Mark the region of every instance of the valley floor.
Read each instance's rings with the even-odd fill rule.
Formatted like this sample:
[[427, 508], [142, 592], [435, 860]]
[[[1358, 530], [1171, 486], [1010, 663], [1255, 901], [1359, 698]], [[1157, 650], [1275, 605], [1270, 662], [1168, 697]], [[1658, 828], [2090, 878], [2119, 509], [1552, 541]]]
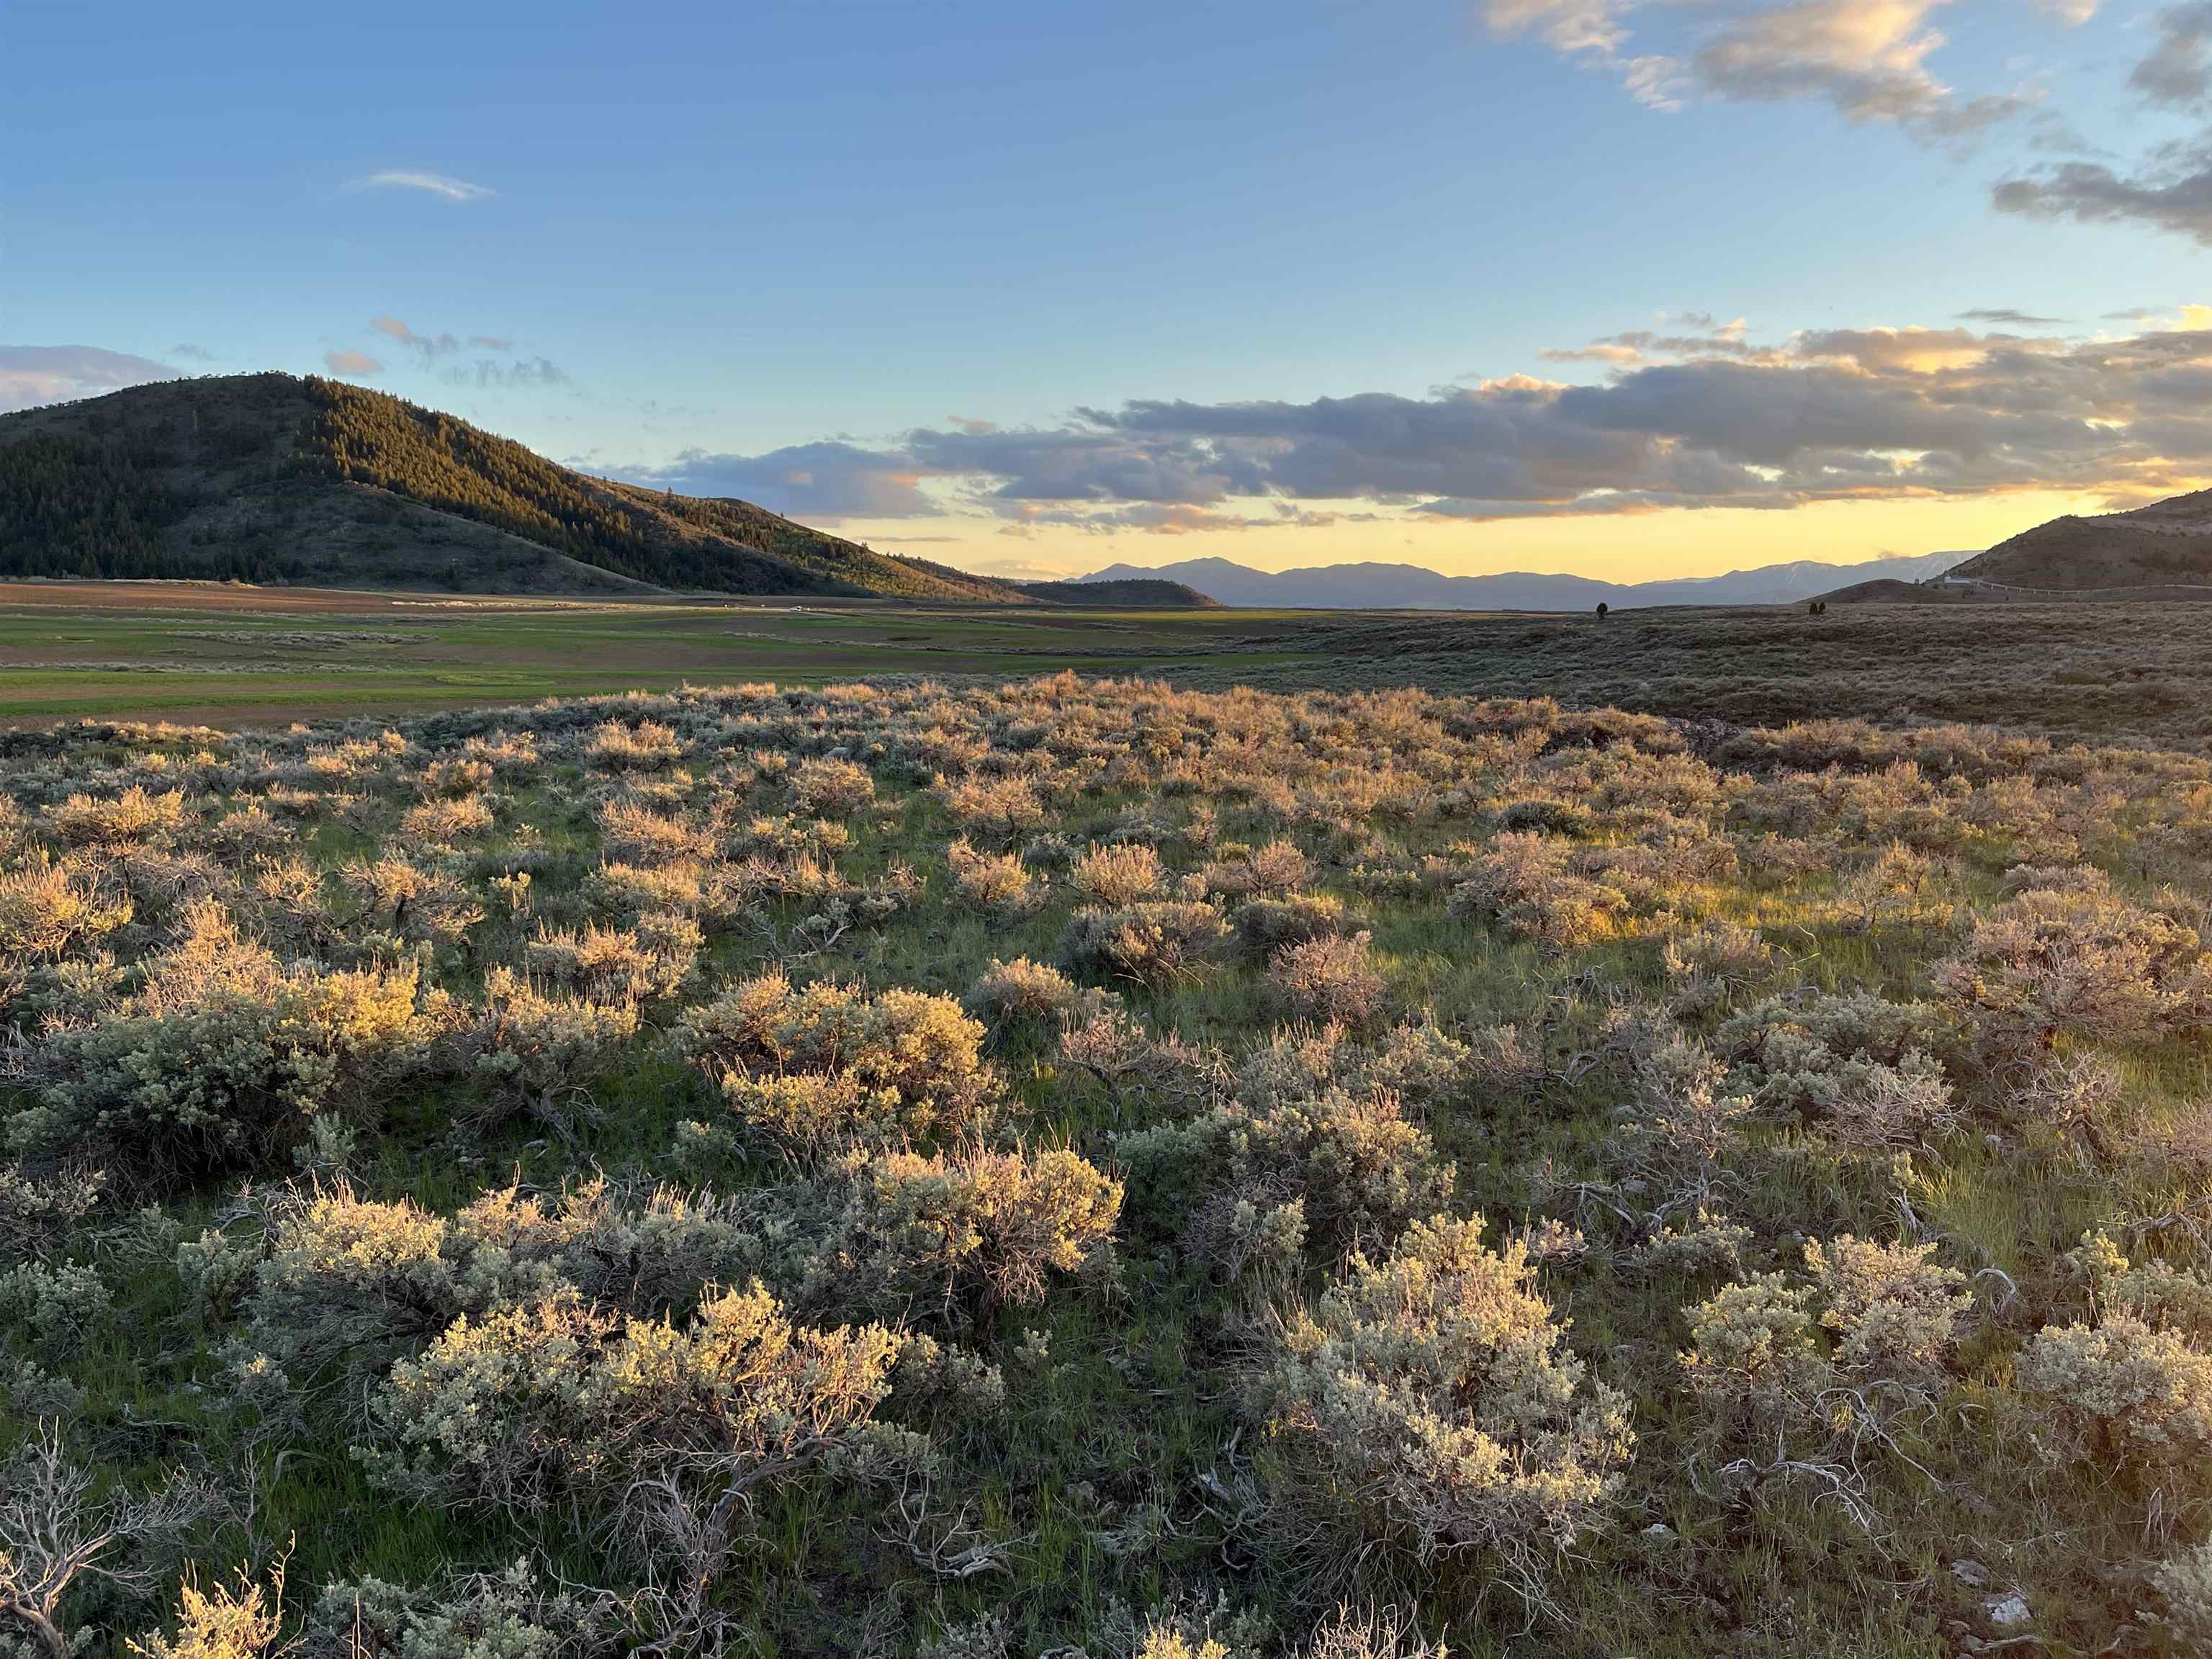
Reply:
[[2069, 740], [2138, 742], [2197, 750], [2212, 741], [2212, 605], [1840, 605], [1817, 617], [1799, 608], [1632, 610], [1611, 616], [1220, 611], [1101, 611], [806, 599], [584, 600], [248, 587], [219, 583], [0, 583], [0, 724], [123, 716], [252, 725], [757, 680], [817, 685], [847, 678], [998, 678], [1060, 670], [1160, 679], [1190, 689], [1347, 690], [1407, 686], [1486, 696], [1549, 696], [1571, 707], [1608, 706], [1739, 726], [1821, 716], [1996, 722]]

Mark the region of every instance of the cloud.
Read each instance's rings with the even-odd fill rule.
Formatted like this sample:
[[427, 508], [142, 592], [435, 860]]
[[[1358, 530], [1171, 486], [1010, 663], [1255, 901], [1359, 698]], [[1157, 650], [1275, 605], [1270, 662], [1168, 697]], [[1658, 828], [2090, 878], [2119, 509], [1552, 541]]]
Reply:
[[2202, 245], [2212, 246], [2212, 144], [2170, 145], [2155, 155], [2144, 170], [2126, 176], [2103, 164], [2082, 161], [2064, 163], [2000, 182], [1992, 191], [1992, 204], [2000, 210], [2045, 220], [2068, 219], [2084, 224], [2133, 222], [2192, 238]]
[[[1482, 15], [1491, 31], [1504, 38], [1533, 36], [1563, 56], [1613, 74], [1633, 98], [1656, 110], [1677, 111], [1694, 95], [1718, 101], [1820, 100], [1854, 120], [1896, 123], [1932, 137], [1957, 138], [2021, 111], [2026, 101], [2007, 94], [1960, 100], [1928, 67], [1927, 59], [1945, 43], [1928, 18], [1948, 0], [1794, 0], [1705, 12], [1696, 7], [1630, 0], [1485, 0]], [[1646, 9], [1690, 16], [1680, 50], [1658, 53], [1631, 52], [1630, 18]], [[2046, 0], [2045, 9], [2069, 25], [2084, 21], [2095, 10], [2095, 0]]]
[[1791, 3], [1765, 7], [1728, 21], [1696, 52], [1692, 68], [1701, 89], [1726, 99], [1768, 101], [1808, 98], [1827, 101], [1850, 118], [1917, 125], [1950, 137], [1963, 133], [2015, 112], [2018, 101], [2006, 97], [1980, 98], [1962, 106], [1926, 66], [1926, 58], [1944, 44], [1944, 35], [1929, 25], [1928, 15], [1946, 0], [1792, 0]]
[[[2069, 319], [2031, 313], [2008, 307], [1974, 307], [1955, 313], [1959, 320], [1991, 324], [2009, 327], [2031, 327], [2061, 325]], [[2129, 313], [2129, 320], [2141, 320], [2137, 313]]]
[[385, 367], [381, 362], [360, 351], [353, 349], [333, 349], [324, 353], [323, 362], [331, 374], [349, 378], [368, 378], [380, 374]]
[[[994, 559], [972, 562], [967, 567], [976, 574], [1013, 581], [1058, 581], [1068, 580], [1077, 571], [1074, 566], [1041, 563], [1034, 560], [1018, 559]], [[878, 541], [894, 541], [911, 538], [878, 538]]]
[[213, 355], [196, 344], [187, 343], [175, 345], [170, 349], [170, 356], [180, 360], [201, 362], [211, 362], [216, 361]]
[[635, 482], [696, 495], [738, 497], [809, 522], [850, 518], [903, 518], [936, 516], [944, 509], [921, 489], [921, 473], [909, 458], [866, 450], [842, 441], [823, 441], [791, 447], [754, 457], [690, 450], [664, 466], [622, 468], [616, 475]]
[[531, 359], [516, 359], [504, 363], [493, 359], [479, 359], [471, 364], [457, 366], [448, 370], [445, 377], [449, 384], [483, 390], [516, 390], [545, 388], [570, 384], [569, 376], [555, 363], [542, 356]]
[[427, 193], [452, 203], [463, 204], [488, 198], [496, 193], [488, 187], [432, 171], [397, 169], [380, 171], [349, 181], [345, 188], [353, 191], [395, 189]]
[[[2212, 246], [2212, 133], [2166, 143], [2150, 151], [2131, 170], [2087, 159], [2060, 162], [2002, 180], [1992, 189], [1992, 204], [2000, 210], [2045, 220], [2068, 220], [2084, 224], [2132, 223], [2192, 238], [2201, 245]], [[2212, 106], [2212, 0], [2169, 6], [2154, 15], [2158, 38], [2154, 50], [2134, 67], [2128, 83], [2146, 105], [2158, 109], [2202, 112]]]
[[416, 353], [427, 363], [435, 359], [452, 355], [459, 349], [459, 342], [448, 332], [432, 337], [417, 333], [404, 322], [388, 314], [372, 319], [368, 327]]
[[84, 346], [0, 345], [0, 413], [94, 397], [147, 382], [175, 378], [178, 371], [168, 365], [131, 355]]
[[2212, 3], [2187, 3], [2167, 8], [2156, 15], [2160, 40], [2151, 54], [2136, 66], [2129, 83], [2151, 105], [2185, 108], [2202, 104], [2212, 85]]
[[758, 457], [696, 454], [625, 475], [695, 492], [742, 495], [799, 517], [920, 517], [953, 512], [994, 515], [1017, 532], [1050, 527], [1178, 533], [1328, 520], [1352, 503], [1365, 510], [1477, 520], [1631, 513], [1674, 507], [1785, 508], [1819, 501], [1974, 496], [2035, 489], [2137, 500], [2197, 486], [2212, 476], [2212, 312], [2185, 311], [2179, 320], [2121, 340], [2078, 340], [1966, 327], [1810, 330], [1771, 345], [1747, 342], [1730, 324], [1703, 336], [1658, 336], [1600, 385], [1567, 385], [1519, 375], [1443, 388], [1423, 398], [1377, 392], [1297, 402], [1200, 403], [1164, 398], [1079, 411], [1064, 425], [1039, 430], [918, 429], [878, 449], [840, 441], [796, 447]]
[[1692, 332], [1663, 333], [1651, 329], [1630, 331], [1596, 339], [1580, 348], [1545, 349], [1539, 354], [1543, 362], [1590, 362], [1622, 368], [1651, 361], [1711, 355], [1750, 358], [1769, 355], [1772, 349], [1756, 347], [1746, 343], [1747, 323], [1741, 318], [1720, 324], [1709, 313], [1686, 312], [1674, 319]]
[[980, 435], [993, 433], [999, 429], [998, 423], [992, 421], [952, 414], [945, 417], [947, 424], [972, 435]]
[[1484, 18], [1492, 33], [1509, 38], [1532, 33], [1560, 54], [1583, 61], [1615, 74], [1632, 96], [1650, 108], [1669, 112], [1680, 109], [1685, 85], [1681, 64], [1674, 58], [1655, 54], [1629, 55], [1622, 51], [1630, 38], [1625, 18], [1635, 8], [1635, 0], [1485, 0]]
[[[501, 354], [505, 356], [485, 356], [446, 367], [441, 378], [450, 386], [478, 390], [518, 390], [546, 388], [570, 385], [569, 374], [544, 355], [529, 357], [513, 356], [514, 342], [506, 337], [477, 334], [468, 337], [466, 345], [471, 349]], [[368, 328], [414, 354], [425, 369], [461, 353], [463, 342], [450, 332], [423, 334], [398, 318], [386, 314], [373, 319]], [[362, 362], [374, 361], [356, 354], [349, 354]]]

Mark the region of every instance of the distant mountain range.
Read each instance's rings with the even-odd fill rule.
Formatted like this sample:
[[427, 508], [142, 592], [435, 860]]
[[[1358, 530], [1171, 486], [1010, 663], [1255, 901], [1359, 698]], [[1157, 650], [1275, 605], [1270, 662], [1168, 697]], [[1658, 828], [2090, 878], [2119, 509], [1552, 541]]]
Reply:
[[1728, 605], [1791, 603], [1832, 590], [1843, 581], [1922, 580], [1978, 556], [1969, 550], [1878, 559], [1847, 567], [1802, 560], [1714, 576], [1616, 584], [1571, 575], [1518, 573], [1454, 577], [1413, 565], [1376, 562], [1346, 563], [1267, 573], [1218, 558], [1190, 560], [1148, 569], [1118, 563], [1079, 579], [1083, 583], [1162, 579], [1179, 582], [1231, 606], [1260, 608], [1589, 611], [1601, 601], [1616, 609], [1663, 605]]

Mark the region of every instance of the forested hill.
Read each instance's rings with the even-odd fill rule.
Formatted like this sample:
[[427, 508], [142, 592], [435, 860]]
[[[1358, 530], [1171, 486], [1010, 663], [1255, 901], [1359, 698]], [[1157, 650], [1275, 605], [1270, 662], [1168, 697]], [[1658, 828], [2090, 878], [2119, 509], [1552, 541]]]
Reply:
[[173, 381], [0, 417], [0, 576], [219, 578], [360, 586], [443, 586], [464, 591], [678, 589], [1025, 604], [1037, 601], [1013, 586], [927, 562], [878, 553], [739, 501], [684, 497], [582, 475], [453, 417], [375, 392], [318, 378], [266, 374]]

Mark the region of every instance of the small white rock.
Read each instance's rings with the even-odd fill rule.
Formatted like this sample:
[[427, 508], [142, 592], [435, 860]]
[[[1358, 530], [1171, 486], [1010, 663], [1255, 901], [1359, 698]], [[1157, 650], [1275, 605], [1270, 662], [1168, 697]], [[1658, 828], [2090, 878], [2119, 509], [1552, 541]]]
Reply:
[[2032, 1620], [2032, 1613], [2026, 1597], [2017, 1591], [2004, 1595], [1986, 1598], [1984, 1606], [1984, 1615], [1992, 1626], [2002, 1629], [2027, 1624]]

